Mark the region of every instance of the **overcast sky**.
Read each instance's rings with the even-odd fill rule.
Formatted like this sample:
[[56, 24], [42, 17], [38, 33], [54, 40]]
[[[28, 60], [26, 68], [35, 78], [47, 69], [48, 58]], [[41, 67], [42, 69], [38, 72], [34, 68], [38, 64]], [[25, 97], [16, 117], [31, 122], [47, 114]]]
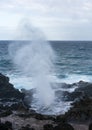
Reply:
[[31, 23], [35, 26], [41, 29], [45, 34], [47, 38], [47, 39], [54, 40], [92, 40], [92, 0], [0, 0], [0, 39], [12, 39], [13, 36], [14, 38], [14, 33], [17, 27], [22, 19], [26, 18], [30, 19]]

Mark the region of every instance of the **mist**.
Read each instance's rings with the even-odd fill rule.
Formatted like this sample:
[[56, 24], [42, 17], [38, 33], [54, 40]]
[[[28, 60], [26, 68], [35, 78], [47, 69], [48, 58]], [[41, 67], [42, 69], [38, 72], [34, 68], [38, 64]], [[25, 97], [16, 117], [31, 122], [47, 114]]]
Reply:
[[[25, 45], [23, 42], [23, 44], [19, 42], [15, 43], [11, 43], [9, 47], [9, 54], [12, 60], [15, 65], [16, 66], [26, 75], [27, 75], [32, 78], [33, 86], [35, 89], [36, 87], [36, 95], [38, 102], [40, 102], [41, 105], [44, 106], [48, 107], [49, 106], [54, 102], [54, 92], [52, 88], [51, 82], [49, 76], [50, 75], [54, 72], [54, 68], [53, 61], [54, 63], [55, 54], [49, 43], [46, 39], [42, 31], [35, 27], [31, 24], [27, 22], [28, 23], [23, 22], [22, 25], [20, 24], [16, 37], [17, 40], [25, 40]], [[30, 86], [29, 90], [31, 88]], [[25, 87], [26, 89], [26, 86]]]

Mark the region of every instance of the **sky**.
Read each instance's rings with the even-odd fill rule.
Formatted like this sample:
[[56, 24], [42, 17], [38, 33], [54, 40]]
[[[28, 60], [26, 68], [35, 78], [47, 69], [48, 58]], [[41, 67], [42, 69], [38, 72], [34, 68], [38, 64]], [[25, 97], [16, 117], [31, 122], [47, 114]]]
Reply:
[[34, 26], [43, 31], [46, 36], [48, 40], [92, 40], [92, 0], [0, 0], [0, 39], [3, 40], [12, 40], [13, 36], [14, 37], [16, 30], [21, 22], [25, 19], [27, 18], [32, 24]]

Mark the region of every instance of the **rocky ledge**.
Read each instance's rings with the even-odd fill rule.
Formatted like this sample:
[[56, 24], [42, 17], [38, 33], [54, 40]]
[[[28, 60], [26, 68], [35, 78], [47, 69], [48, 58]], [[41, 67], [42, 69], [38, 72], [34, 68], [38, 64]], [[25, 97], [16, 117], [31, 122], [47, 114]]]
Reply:
[[8, 116], [8, 115], [12, 114], [12, 110], [16, 110], [20, 108], [18, 107], [22, 106], [20, 105], [23, 104], [23, 100], [25, 95], [17, 89], [15, 89], [13, 85], [10, 83], [9, 82], [9, 78], [8, 77], [3, 75], [0, 73], [0, 117], [4, 116]]
[[[76, 88], [74, 92], [64, 92], [63, 95], [63, 100], [68, 101], [75, 101], [71, 104], [72, 106], [69, 111], [62, 115], [55, 116], [55, 115], [52, 116], [48, 115], [44, 115], [37, 113], [33, 110], [29, 110], [29, 105], [28, 105], [30, 102], [28, 96], [32, 96], [35, 91], [36, 90], [30, 90], [30, 92], [23, 89], [20, 92], [17, 88], [16, 90], [13, 85], [9, 82], [9, 78], [0, 73], [0, 129], [3, 130], [75, 130], [73, 129], [77, 130], [81, 129], [86, 130], [88, 129], [88, 124], [91, 129], [92, 129], [92, 124], [90, 124], [92, 121], [92, 84], [87, 82], [81, 81], [77, 83], [73, 84], [63, 84], [63, 87], [70, 88], [76, 86]], [[58, 91], [56, 91], [56, 94], [58, 98], [61, 98], [62, 96], [62, 92]], [[80, 123], [82, 123], [83, 127], [80, 126]]]

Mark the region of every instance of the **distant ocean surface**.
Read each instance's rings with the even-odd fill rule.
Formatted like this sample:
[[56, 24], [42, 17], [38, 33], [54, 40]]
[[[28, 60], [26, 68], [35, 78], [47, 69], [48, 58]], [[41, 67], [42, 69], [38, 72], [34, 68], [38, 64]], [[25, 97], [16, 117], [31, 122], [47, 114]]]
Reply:
[[[90, 41], [51, 41], [50, 44], [52, 47], [54, 51], [56, 56], [56, 60], [54, 64], [55, 70], [55, 74], [50, 76], [52, 81], [62, 83], [74, 83], [79, 81], [82, 80], [90, 82], [92, 82], [92, 42]], [[8, 49], [9, 44], [16, 44], [17, 41], [0, 41], [0, 72], [10, 77], [10, 81], [14, 84], [16, 88], [24, 88], [22, 87], [29, 89], [30, 86], [32, 86], [32, 82], [29, 77], [24, 77], [26, 76], [22, 74], [24, 73], [22, 72], [14, 65], [9, 56]], [[24, 41], [23, 44], [26, 44]]]

